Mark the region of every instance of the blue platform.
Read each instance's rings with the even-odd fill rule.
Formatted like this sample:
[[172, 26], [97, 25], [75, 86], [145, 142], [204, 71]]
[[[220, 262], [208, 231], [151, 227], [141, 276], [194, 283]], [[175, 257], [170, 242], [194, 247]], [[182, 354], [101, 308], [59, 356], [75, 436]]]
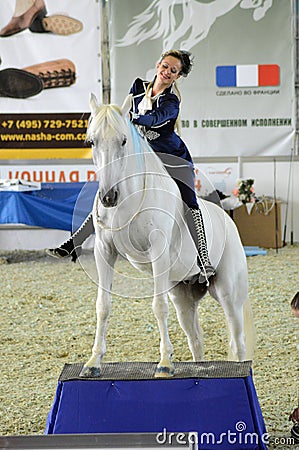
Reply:
[[265, 426], [252, 378], [250, 362], [211, 361], [198, 363], [175, 363], [175, 377], [171, 379], [154, 379], [155, 363], [118, 363], [104, 364], [101, 378], [80, 379], [79, 374], [83, 364], [74, 364], [65, 366], [59, 379], [55, 399], [47, 421], [46, 434], [127, 433], [161, 433], [164, 429], [168, 432], [198, 432], [199, 448], [207, 450], [236, 448], [240, 450], [247, 449], [266, 449], [265, 438]]

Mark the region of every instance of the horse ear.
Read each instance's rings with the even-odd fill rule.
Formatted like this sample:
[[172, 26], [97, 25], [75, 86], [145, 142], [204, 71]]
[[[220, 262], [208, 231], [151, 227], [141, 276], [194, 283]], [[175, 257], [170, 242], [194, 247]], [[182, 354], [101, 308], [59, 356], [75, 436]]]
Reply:
[[90, 106], [91, 112], [93, 116], [96, 114], [98, 106], [97, 98], [96, 98], [95, 94], [91, 93], [90, 96], [89, 104]]
[[121, 108], [123, 118], [124, 117], [125, 117], [131, 108], [132, 102], [132, 94], [129, 94], [125, 99]]

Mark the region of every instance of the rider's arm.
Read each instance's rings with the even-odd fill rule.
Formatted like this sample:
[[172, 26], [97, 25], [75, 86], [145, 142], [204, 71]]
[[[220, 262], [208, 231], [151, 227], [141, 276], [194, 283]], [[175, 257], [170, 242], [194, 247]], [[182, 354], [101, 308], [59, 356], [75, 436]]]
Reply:
[[158, 99], [157, 103], [158, 105], [153, 110], [146, 112], [146, 114], [142, 115], [134, 113], [131, 113], [131, 119], [134, 124], [139, 125], [145, 126], [149, 128], [161, 125], [169, 120], [176, 120], [178, 116], [179, 110], [179, 100], [174, 94], [166, 96], [168, 97], [163, 99], [163, 95]]

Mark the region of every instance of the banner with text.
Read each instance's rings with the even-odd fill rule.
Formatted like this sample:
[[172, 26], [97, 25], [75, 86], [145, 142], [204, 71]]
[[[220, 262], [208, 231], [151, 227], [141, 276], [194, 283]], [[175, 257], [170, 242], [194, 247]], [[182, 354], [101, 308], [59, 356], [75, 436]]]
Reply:
[[51, 165], [44, 163], [46, 164], [40, 164], [20, 165], [16, 164], [12, 165], [0, 165], [0, 180], [17, 179], [29, 182], [50, 183], [61, 183], [65, 182], [70, 183], [75, 182], [96, 181], [96, 173], [93, 164], [76, 164], [68, 165], [51, 163]]
[[135, 78], [139, 77], [150, 80], [154, 77], [156, 63], [164, 50], [180, 48], [191, 51], [194, 56], [194, 67], [187, 79], [181, 78], [178, 82], [182, 95], [182, 136], [194, 157], [270, 156], [290, 154], [294, 145], [295, 127], [295, 61], [294, 2], [290, 0], [225, 0], [204, 1], [196, 0], [112, 0], [111, 5], [112, 43], [111, 57], [112, 73], [112, 98], [115, 103], [121, 104]]
[[86, 130], [89, 116], [89, 96], [92, 91], [101, 99], [101, 64], [99, 55], [100, 47], [100, 9], [98, 0], [34, 0], [30, 3], [7, 0], [2, 0], [0, 15], [1, 63], [0, 72], [0, 159], [16, 159], [91, 158], [90, 148], [85, 145]]

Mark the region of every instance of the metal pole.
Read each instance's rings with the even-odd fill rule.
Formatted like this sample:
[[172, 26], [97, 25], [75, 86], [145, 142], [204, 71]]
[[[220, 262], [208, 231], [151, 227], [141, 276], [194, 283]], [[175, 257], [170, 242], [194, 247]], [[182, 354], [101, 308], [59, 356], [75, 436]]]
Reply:
[[276, 253], [278, 253], [278, 229], [279, 231], [278, 222], [278, 212], [277, 208], [278, 208], [277, 204], [276, 185], [277, 176], [276, 175], [276, 160], [274, 157], [274, 194], [275, 220], [275, 241]]
[[[283, 242], [283, 246], [287, 245], [286, 244], [286, 236], [287, 228], [288, 212], [289, 206], [290, 192], [292, 179], [293, 171], [294, 153], [294, 149], [292, 149], [291, 153], [289, 169], [288, 182], [287, 194], [286, 205], [285, 218], [284, 229]], [[293, 219], [291, 219], [291, 242], [293, 238], [293, 232], [292, 234], [293, 226]], [[293, 211], [293, 196], [292, 194], [291, 203], [291, 211]], [[296, 143], [295, 141], [294, 146], [296, 149]], [[296, 142], [296, 137], [295, 140]]]
[[295, 129], [294, 146], [291, 150], [289, 171], [288, 182], [287, 195], [285, 217], [284, 229], [283, 238], [283, 246], [287, 245], [286, 244], [287, 225], [288, 217], [288, 213], [290, 197], [290, 190], [292, 186], [291, 207], [291, 224], [290, 241], [293, 246], [293, 218], [294, 220], [293, 213], [294, 206], [293, 191], [293, 168], [294, 158], [295, 154], [298, 155], [298, 139], [299, 129], [298, 125], [299, 107], [299, 70], [298, 72], [299, 53], [298, 44], [299, 40], [298, 33], [299, 29], [298, 24], [298, 0], [293, 0], [292, 4], [293, 14], [293, 18], [294, 40], [295, 44], [294, 59], [295, 81]]
[[109, 17], [107, 10], [108, 10], [108, 0], [101, 0], [101, 51], [102, 59], [101, 57], [102, 63], [102, 96], [104, 104], [109, 104], [111, 100], [111, 95], [110, 72], [110, 62], [109, 39], [109, 29], [108, 25]]
[[295, 128], [295, 143], [297, 144], [294, 149], [294, 153], [298, 155], [298, 139], [299, 129], [298, 123], [299, 117], [299, 69], [299, 45], [298, 47], [299, 40], [298, 7], [298, 0], [293, 0], [294, 27], [294, 33], [295, 49], [294, 53], [295, 65], [295, 115], [296, 118], [295, 123], [296, 130]]

